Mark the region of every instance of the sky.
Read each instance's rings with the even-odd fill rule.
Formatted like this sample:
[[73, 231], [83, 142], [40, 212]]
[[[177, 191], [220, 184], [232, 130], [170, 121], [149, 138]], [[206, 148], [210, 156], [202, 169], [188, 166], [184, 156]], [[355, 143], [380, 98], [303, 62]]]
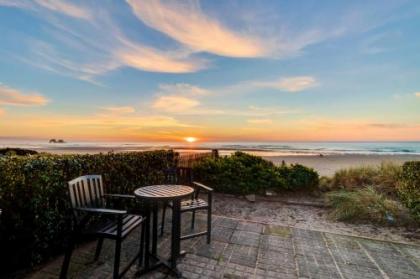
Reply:
[[241, 0], [233, 1], [172, 1], [136, 0], [118, 1], [0, 0], [0, 138], [88, 140], [95, 141], [181, 141], [190, 136], [202, 141], [378, 141], [420, 140], [420, 1], [276, 1]]

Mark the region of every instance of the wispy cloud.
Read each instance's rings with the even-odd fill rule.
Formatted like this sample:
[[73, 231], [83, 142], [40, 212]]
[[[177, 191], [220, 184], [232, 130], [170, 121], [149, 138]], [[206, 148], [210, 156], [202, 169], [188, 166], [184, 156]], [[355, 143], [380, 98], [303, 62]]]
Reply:
[[247, 112], [248, 110], [248, 115], [253, 116], [265, 116], [274, 115], [295, 114], [299, 114], [303, 113], [303, 111], [298, 109], [289, 109], [281, 107], [274, 107], [268, 106], [264, 107], [260, 106], [249, 106]]
[[314, 77], [310, 76], [298, 76], [296, 77], [290, 77], [282, 78], [278, 80], [274, 81], [258, 82], [253, 82], [254, 85], [258, 87], [272, 88], [284, 91], [293, 92], [297, 92], [301, 91], [317, 86], [318, 84], [317, 80]]
[[[291, 26], [279, 15], [279, 11], [264, 10], [262, 13], [255, 10], [245, 11], [238, 6], [235, 7], [235, 13], [221, 11], [217, 14], [208, 15], [201, 9], [199, 1], [183, 1], [137, 0], [126, 0], [138, 18], [149, 27], [161, 32], [178, 42], [196, 52], [206, 52], [229, 57], [264, 57], [281, 58], [299, 55], [306, 47], [344, 34], [358, 28], [353, 15], [344, 14], [340, 16], [341, 20], [335, 22], [331, 20], [326, 23], [322, 22], [312, 21], [306, 26]], [[234, 18], [235, 24], [228, 25], [221, 20], [228, 22], [227, 14], [229, 18]], [[228, 2], [221, 5], [229, 9]], [[358, 17], [358, 22], [363, 21]]]
[[107, 127], [111, 128], [134, 127], [140, 128], [149, 127], [188, 127], [189, 125], [181, 123], [172, 117], [155, 115], [156, 116], [141, 116], [137, 115], [129, 116], [122, 116], [116, 117], [112, 115], [104, 115], [99, 114], [84, 117], [78, 116], [79, 117], [67, 116], [59, 116], [56, 118], [46, 119], [48, 118], [35, 118], [32, 120], [34, 125], [47, 127], [50, 126], [78, 126]]
[[[0, 2], [0, 5], [7, 5], [22, 9], [26, 9], [46, 22], [44, 30], [50, 39], [45, 41], [38, 38], [24, 37], [22, 42], [27, 46], [28, 51], [20, 55], [18, 59], [29, 64], [46, 70], [98, 84], [96, 77], [123, 67], [129, 67], [148, 72], [181, 73], [195, 72], [207, 67], [208, 63], [205, 59], [192, 56], [192, 52], [184, 48], [175, 47], [169, 48], [161, 48], [151, 45], [147, 45], [126, 35], [133, 28], [132, 26], [122, 29], [115, 19], [109, 6], [103, 5], [96, 7], [94, 12], [90, 6], [82, 6], [61, 1], [50, 1], [38, 0], [37, 6], [32, 2], [17, 1], [12, 4]], [[75, 17], [89, 19], [75, 22], [58, 15], [63, 13]]]
[[25, 0], [0, 0], [0, 5], [3, 6], [13, 7], [22, 8], [28, 9], [33, 7], [33, 3], [29, 1]]
[[56, 0], [54, 1], [48, 0], [0, 0], [0, 5], [19, 8], [26, 9], [34, 11], [40, 11], [44, 9], [55, 12], [72, 17], [81, 19], [85, 19], [87, 20], [92, 18], [92, 15], [89, 10], [81, 6], [79, 6], [64, 0]]
[[160, 93], [165, 94], [177, 95], [190, 96], [202, 96], [209, 95], [210, 91], [204, 88], [197, 86], [185, 83], [176, 83], [174, 84], [160, 84], [159, 87]]
[[270, 119], [249, 119], [248, 118], [247, 123], [252, 124], [258, 124], [256, 125], [263, 124], [271, 124], [274, 122]]
[[0, 85], [0, 105], [27, 106], [42, 106], [48, 104], [49, 100], [40, 94], [36, 92], [23, 92], [13, 88], [4, 85]]
[[153, 103], [153, 108], [167, 112], [182, 112], [197, 107], [201, 103], [197, 100], [191, 98], [180, 96], [161, 96], [156, 99]]
[[226, 27], [216, 20], [205, 15], [201, 10], [197, 2], [191, 5], [179, 2], [166, 2], [164, 4], [158, 0], [157, 1], [127, 0], [137, 17], [147, 25], [163, 33], [196, 51], [203, 51], [224, 56], [239, 57], [256, 57], [266, 55], [268, 51], [260, 40], [249, 35], [237, 32]]
[[395, 129], [408, 127], [413, 126], [403, 123], [368, 123], [364, 125], [367, 127], [375, 128], [388, 129]]
[[[281, 107], [271, 106], [250, 106], [242, 108], [233, 108], [228, 105], [220, 105], [214, 106], [208, 105], [208, 100], [220, 99], [226, 92], [232, 90], [229, 88], [208, 89], [190, 84], [184, 83], [177, 83], [173, 84], [160, 84], [158, 90], [155, 94], [156, 96], [151, 104], [151, 108], [164, 112], [177, 115], [210, 115], [239, 116], [261, 118], [278, 115], [302, 113], [302, 111], [297, 109], [289, 109]], [[252, 87], [251, 82], [246, 85], [247, 88]]]
[[0, 116], [4, 115], [5, 113], [4, 109], [1, 109], [0, 107]]
[[132, 51], [134, 52], [123, 50], [117, 52], [117, 55], [125, 65], [142, 70], [153, 72], [180, 73], [186, 73], [195, 72], [205, 67], [199, 63], [195, 63], [191, 61], [179, 59], [174, 58], [159, 52], [155, 50], [144, 48], [137, 48], [137, 51]]
[[87, 10], [73, 4], [67, 2], [63, 0], [53, 0], [55, 1], [47, 0], [35, 0], [36, 3], [41, 6], [50, 10], [61, 13], [68, 16], [84, 19], [90, 19], [91, 17], [91, 13]]
[[176, 83], [174, 84], [160, 84], [159, 89], [156, 93], [157, 97], [153, 100], [152, 107], [154, 109], [170, 113], [181, 114], [189, 114], [195, 111], [206, 111], [207, 113], [212, 112], [206, 108], [202, 107], [199, 98], [209, 95], [210, 91], [206, 89], [193, 85], [185, 83]]
[[115, 114], [121, 114], [134, 113], [135, 111], [135, 109], [133, 107], [129, 106], [114, 106], [112, 107], [103, 107], [101, 108], [103, 111]]
[[[166, 35], [174, 40], [161, 39], [151, 40], [142, 32], [143, 24], [122, 24], [118, 13], [113, 13], [114, 4], [106, 1], [96, 5], [86, 1], [81, 2], [38, 0], [33, 1], [17, 0], [6, 1], [0, 0], [0, 4], [28, 10], [43, 21], [41, 33], [47, 33], [35, 39], [23, 36], [21, 44], [27, 46], [27, 51], [21, 53], [19, 59], [38, 67], [64, 75], [99, 84], [97, 77], [121, 68], [130, 67], [143, 71], [169, 73], [193, 73], [209, 67], [210, 63], [208, 56], [200, 55], [201, 51], [229, 57], [259, 57], [282, 58], [299, 54], [308, 46], [346, 33], [355, 22], [354, 18], [347, 16], [339, 17], [347, 19], [332, 25], [330, 20], [320, 25], [316, 20], [304, 26], [288, 25], [279, 15], [273, 16], [269, 12], [260, 14], [248, 11], [252, 16], [243, 16], [243, 10], [239, 10], [237, 15], [227, 18], [223, 14], [223, 10], [216, 13], [206, 13], [202, 10], [198, 1], [186, 1], [182, 2], [168, 1], [163, 2], [159, 1], [127, 0], [136, 17], [146, 25]], [[267, 86], [282, 87], [281, 84], [267, 84]], [[45, 42], [39, 38], [48, 38]]]

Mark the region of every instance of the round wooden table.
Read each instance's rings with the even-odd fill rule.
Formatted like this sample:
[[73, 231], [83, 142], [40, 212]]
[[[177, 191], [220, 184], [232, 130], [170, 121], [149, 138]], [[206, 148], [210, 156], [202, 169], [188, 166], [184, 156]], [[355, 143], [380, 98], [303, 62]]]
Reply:
[[[192, 187], [183, 185], [152, 185], [139, 188], [133, 192], [136, 197], [145, 201], [146, 207], [146, 226], [145, 261], [145, 269], [139, 273], [144, 274], [154, 269], [163, 264], [169, 267], [177, 276], [181, 276], [180, 272], [176, 269], [177, 260], [180, 254], [181, 230], [181, 213], [180, 211], [182, 199], [193, 194], [194, 190]], [[172, 202], [173, 206], [172, 219], [171, 246], [171, 256], [169, 265], [159, 259], [157, 255], [157, 236], [158, 232], [157, 225], [157, 212], [158, 214], [157, 206], [159, 202]], [[153, 212], [152, 246], [152, 252], [150, 252], [150, 222], [151, 212]], [[150, 268], [150, 261], [149, 256], [151, 255], [159, 261]]]

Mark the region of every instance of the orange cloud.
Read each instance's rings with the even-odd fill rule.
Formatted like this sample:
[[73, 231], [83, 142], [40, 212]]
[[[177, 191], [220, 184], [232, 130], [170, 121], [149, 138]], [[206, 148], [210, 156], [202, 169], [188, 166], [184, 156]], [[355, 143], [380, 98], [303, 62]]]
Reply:
[[149, 0], [145, 1], [139, 0], [127, 0], [137, 17], [147, 25], [169, 36], [196, 51], [204, 51], [224, 56], [237, 57], [257, 57], [267, 55], [267, 50], [264, 46], [258, 39], [242, 34], [237, 33], [223, 26], [216, 20], [208, 17], [202, 13], [198, 6], [184, 5], [180, 3], [171, 3], [165, 2], [165, 5], [159, 1]]
[[163, 96], [159, 97], [155, 100], [153, 104], [153, 108], [167, 112], [180, 112], [188, 110], [197, 107], [200, 103], [200, 102], [194, 99], [186, 97], [173, 95], [171, 96]]
[[4, 109], [1, 109], [0, 107], [0, 116], [4, 115], [5, 113]]
[[48, 99], [36, 92], [31, 92], [25, 93], [13, 88], [4, 85], [0, 85], [0, 104], [6, 105], [23, 106], [39, 106], [46, 105], [49, 101]]
[[139, 45], [128, 48], [125, 47], [115, 51], [115, 55], [121, 62], [121, 63], [131, 67], [147, 71], [154, 72], [179, 73], [184, 73], [195, 72], [206, 67], [206, 61], [198, 59], [192, 59], [188, 57], [178, 57], [173, 53], [167, 53], [159, 51], [156, 49], [149, 48]]
[[131, 113], [135, 112], [135, 109], [133, 107], [129, 106], [120, 106], [118, 107], [102, 107], [102, 110], [112, 113], [117, 114], [122, 114]]
[[420, 92], [417, 92], [413, 94], [415, 95], [415, 96], [420, 98]]

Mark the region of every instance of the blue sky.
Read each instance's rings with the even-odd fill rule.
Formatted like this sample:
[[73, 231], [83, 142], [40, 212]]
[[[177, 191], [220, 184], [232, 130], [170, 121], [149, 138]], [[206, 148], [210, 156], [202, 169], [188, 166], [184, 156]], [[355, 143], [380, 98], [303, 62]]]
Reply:
[[111, 1], [94, 1], [0, 0], [0, 137], [48, 138], [53, 136], [79, 140], [176, 141], [192, 136], [204, 141], [287, 140], [420, 140], [420, 1]]

